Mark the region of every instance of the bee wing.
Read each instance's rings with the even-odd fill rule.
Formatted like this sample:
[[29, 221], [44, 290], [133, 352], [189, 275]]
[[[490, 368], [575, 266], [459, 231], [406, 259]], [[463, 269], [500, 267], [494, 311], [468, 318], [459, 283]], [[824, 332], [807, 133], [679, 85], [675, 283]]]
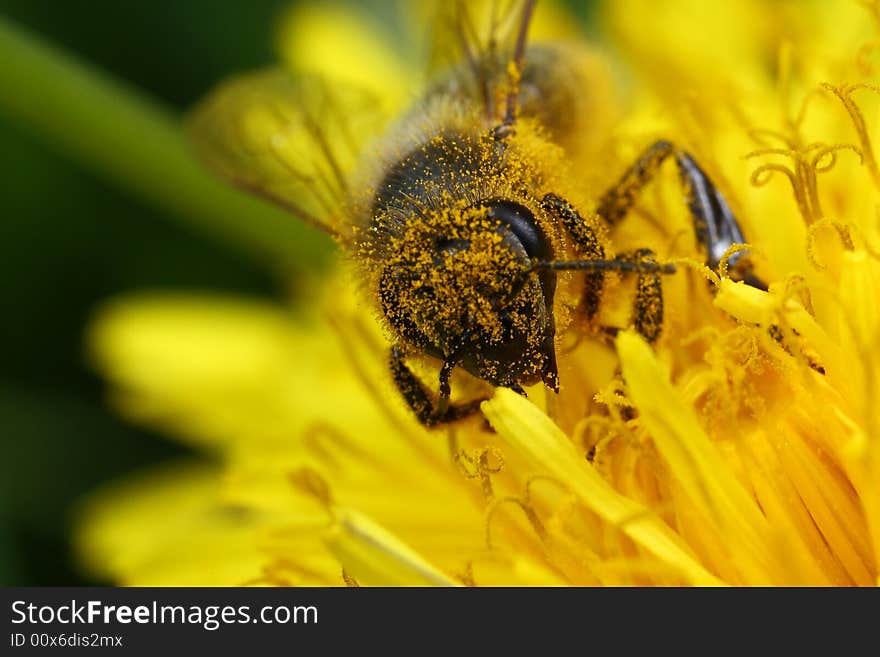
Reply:
[[522, 6], [522, 0], [455, 0], [451, 2], [438, 3], [432, 29], [434, 34], [431, 56], [432, 68], [442, 69], [462, 61], [469, 62], [477, 73], [478, 67], [511, 51], [517, 23]]
[[239, 76], [221, 84], [190, 114], [189, 127], [199, 156], [216, 173], [233, 184], [274, 201], [299, 218], [346, 242], [351, 238], [351, 226], [345, 219], [344, 204], [348, 191], [348, 180], [366, 140], [378, 132], [384, 123], [380, 103], [374, 95], [348, 84], [338, 84], [314, 75], [293, 75], [277, 68]]

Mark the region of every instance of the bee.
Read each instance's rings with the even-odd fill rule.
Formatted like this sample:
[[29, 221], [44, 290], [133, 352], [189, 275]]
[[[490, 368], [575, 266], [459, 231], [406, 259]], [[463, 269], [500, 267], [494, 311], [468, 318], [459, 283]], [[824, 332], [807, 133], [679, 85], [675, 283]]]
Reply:
[[[630, 325], [650, 342], [658, 340], [663, 322], [662, 277], [676, 271], [672, 264], [660, 262], [648, 247], [618, 253], [609, 239], [610, 229], [624, 219], [665, 159], [676, 163], [697, 242], [709, 267], [717, 268], [730, 246], [746, 241], [729, 204], [692, 156], [667, 140], [652, 144], [612, 186], [591, 203], [580, 186], [590, 168], [577, 158], [588, 148], [591, 131], [601, 130], [601, 108], [589, 100], [597, 81], [596, 55], [584, 47], [556, 44], [528, 46], [527, 36], [536, 0], [525, 0], [512, 7], [506, 32], [497, 20], [488, 39], [477, 39], [463, 2], [456, 5], [456, 22], [449, 35], [458, 59], [441, 72], [406, 113], [390, 124], [378, 115], [381, 103], [360, 89], [312, 76], [264, 70], [220, 85], [195, 111], [190, 125], [200, 154], [210, 167], [232, 183], [279, 203], [294, 215], [331, 235], [356, 262], [365, 288], [376, 303], [390, 337], [390, 376], [419, 422], [430, 427], [454, 421], [476, 412], [482, 399], [452, 403], [450, 379], [456, 367], [489, 384], [524, 393], [524, 386], [541, 383], [554, 392], [558, 391], [557, 342], [569, 325], [597, 325], [608, 274], [635, 279]], [[747, 253], [738, 251], [729, 260], [731, 276], [755, 286], [766, 287], [753, 273]], [[413, 356], [426, 356], [437, 364], [437, 387], [425, 385], [407, 362]]]

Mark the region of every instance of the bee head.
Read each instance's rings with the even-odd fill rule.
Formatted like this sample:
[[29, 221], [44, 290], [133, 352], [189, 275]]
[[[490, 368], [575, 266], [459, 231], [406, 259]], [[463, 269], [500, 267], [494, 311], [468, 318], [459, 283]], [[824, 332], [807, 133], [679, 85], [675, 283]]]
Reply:
[[476, 376], [496, 385], [531, 383], [541, 378], [555, 389], [555, 360], [553, 350], [552, 286], [545, 276], [536, 274], [531, 267], [532, 258], [548, 258], [549, 246], [529, 209], [512, 201], [496, 200], [410, 221], [400, 237], [396, 239], [380, 280], [380, 298], [385, 316], [404, 341], [436, 357], [454, 361]]

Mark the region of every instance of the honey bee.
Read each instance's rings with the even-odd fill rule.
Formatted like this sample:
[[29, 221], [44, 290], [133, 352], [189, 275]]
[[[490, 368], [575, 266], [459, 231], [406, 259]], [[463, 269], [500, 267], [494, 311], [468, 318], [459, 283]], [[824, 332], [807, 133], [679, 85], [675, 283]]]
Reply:
[[[523, 386], [539, 383], [558, 393], [557, 343], [561, 332], [578, 323], [596, 326], [608, 273], [636, 280], [630, 324], [649, 341], [658, 340], [663, 322], [662, 276], [676, 271], [647, 248], [616, 253], [608, 237], [610, 228], [625, 218], [664, 160], [675, 160], [698, 244], [709, 267], [716, 268], [731, 245], [746, 241], [728, 203], [693, 157], [666, 140], [649, 147], [614, 185], [590, 204], [571, 169], [593, 130], [602, 130], [598, 107], [589, 105], [590, 90], [596, 85], [596, 55], [583, 47], [562, 44], [528, 45], [527, 36], [536, 0], [524, 0], [510, 8], [512, 19], [506, 33], [496, 20], [489, 38], [477, 39], [463, 2], [456, 5], [455, 41], [458, 61], [439, 74], [405, 115], [388, 124], [376, 115], [381, 104], [359, 89], [312, 76], [270, 71], [243, 76], [220, 86], [192, 115], [192, 130], [202, 158], [223, 178], [285, 206], [295, 216], [330, 234], [355, 260], [367, 291], [375, 300], [390, 337], [390, 371], [395, 384], [418, 420], [428, 426], [454, 421], [476, 412], [482, 399], [452, 403], [450, 378], [456, 367], [485, 382], [524, 393]], [[429, 356], [438, 366], [436, 393], [414, 373], [407, 361], [413, 355]], [[730, 257], [730, 275], [760, 288], [746, 252]]]

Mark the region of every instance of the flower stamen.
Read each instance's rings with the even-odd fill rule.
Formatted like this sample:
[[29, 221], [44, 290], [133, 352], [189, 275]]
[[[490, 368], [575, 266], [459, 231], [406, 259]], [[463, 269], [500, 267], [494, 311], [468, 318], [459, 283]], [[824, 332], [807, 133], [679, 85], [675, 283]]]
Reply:
[[700, 274], [714, 286], [720, 285], [721, 277], [704, 263], [691, 258], [684, 257], [669, 259], [669, 263], [676, 266], [681, 265], [688, 267]]
[[333, 506], [333, 497], [329, 485], [324, 477], [314, 469], [309, 467], [302, 467], [288, 474], [288, 480], [296, 488], [320, 502], [327, 510], [331, 510]]
[[489, 550], [494, 550], [491, 528], [493, 519], [496, 515], [499, 508], [505, 505], [513, 505], [522, 510], [526, 518], [538, 537], [545, 546], [548, 538], [547, 531], [530, 502], [527, 500], [512, 496], [495, 499], [487, 508], [485, 527], [485, 537], [486, 545]]
[[807, 257], [812, 266], [818, 271], [824, 271], [828, 268], [816, 258], [816, 236], [819, 230], [829, 226], [834, 228], [844, 249], [848, 251], [853, 251], [855, 247], [851, 235], [850, 228], [847, 224], [825, 217], [817, 221], [808, 227], [807, 238]]
[[[453, 453], [453, 461], [458, 467], [460, 472], [468, 479], [479, 479], [484, 499], [491, 503], [494, 498], [494, 492], [491, 479], [491, 475], [500, 473], [504, 466], [503, 454], [496, 448], [491, 445], [468, 452], [462, 448]], [[494, 458], [495, 464], [491, 463]]]
[[880, 87], [870, 84], [833, 85], [828, 83], [821, 83], [822, 87], [832, 93], [840, 100], [848, 114], [859, 139], [863, 160], [876, 187], [880, 188], [880, 172], [871, 143], [865, 120], [858, 106], [852, 98], [853, 92], [862, 89], [867, 89], [880, 94]]

